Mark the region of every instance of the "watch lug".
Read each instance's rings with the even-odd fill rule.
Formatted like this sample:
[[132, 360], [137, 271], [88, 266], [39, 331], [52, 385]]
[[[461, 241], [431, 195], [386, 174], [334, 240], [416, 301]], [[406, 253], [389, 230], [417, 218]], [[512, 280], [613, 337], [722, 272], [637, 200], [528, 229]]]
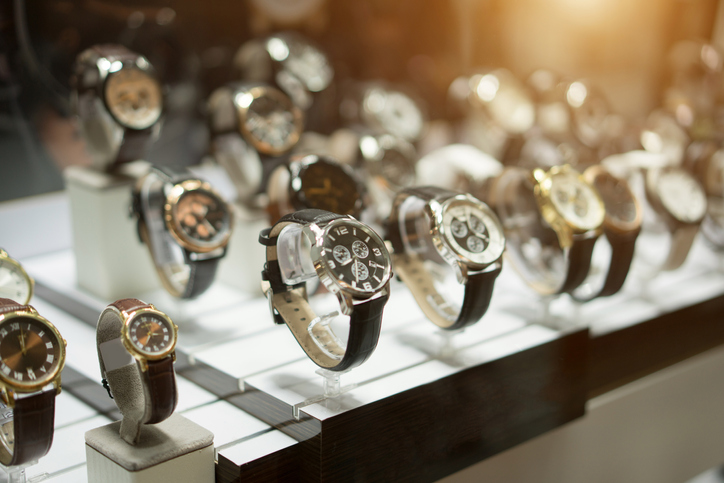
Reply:
[[14, 408], [15, 402], [15, 394], [13, 390], [9, 389], [5, 386], [3, 386], [1, 391], [0, 396], [5, 404], [9, 408]]
[[147, 372], [148, 370], [148, 365], [147, 360], [143, 359], [137, 359], [141, 372]]
[[56, 396], [60, 394], [61, 394], [62, 389], [61, 382], [61, 377], [59, 376], [52, 382], [54, 389], [56, 393]]
[[336, 294], [339, 301], [341, 313], [347, 316], [351, 316], [353, 311], [354, 304], [354, 300], [352, 296], [346, 293], [340, 291]]
[[455, 274], [457, 281], [459, 284], [463, 285], [467, 283], [468, 267], [463, 263], [459, 260], [456, 260], [452, 265], [453, 270]]

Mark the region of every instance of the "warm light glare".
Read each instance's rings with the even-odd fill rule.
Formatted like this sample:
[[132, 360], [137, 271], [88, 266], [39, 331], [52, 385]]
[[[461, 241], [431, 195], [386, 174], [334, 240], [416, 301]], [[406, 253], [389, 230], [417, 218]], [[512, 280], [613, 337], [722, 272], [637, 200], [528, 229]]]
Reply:
[[109, 68], [109, 72], [113, 73], [119, 71], [123, 67], [123, 63], [121, 61], [117, 60], [111, 63]]
[[248, 108], [254, 100], [254, 96], [248, 92], [241, 93], [237, 93], [235, 97], [235, 103], [239, 106], [243, 108]]
[[496, 76], [491, 74], [487, 74], [482, 77], [479, 82], [476, 89], [477, 94], [482, 101], [488, 102], [492, 101], [497, 94], [500, 84], [499, 80]]
[[661, 153], [663, 150], [663, 141], [658, 133], [652, 131], [646, 130], [641, 133], [641, 144], [647, 151], [655, 153]]
[[289, 49], [287, 44], [281, 39], [277, 37], [271, 37], [267, 42], [267, 49], [271, 57], [275, 60], [280, 62], [285, 60], [289, 55]]
[[363, 136], [360, 142], [360, 150], [366, 159], [371, 159], [376, 157], [378, 153], [380, 148], [378, 142], [374, 137], [370, 136]]
[[588, 94], [586, 86], [580, 82], [573, 82], [569, 87], [566, 94], [567, 100], [570, 105], [575, 108], [580, 108], [586, 100]]

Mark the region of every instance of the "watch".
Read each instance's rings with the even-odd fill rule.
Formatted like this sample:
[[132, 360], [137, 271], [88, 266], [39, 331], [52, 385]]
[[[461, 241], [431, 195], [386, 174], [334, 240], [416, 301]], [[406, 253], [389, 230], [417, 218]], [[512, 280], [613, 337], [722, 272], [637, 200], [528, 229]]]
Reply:
[[361, 124], [374, 133], [379, 134], [388, 133], [410, 142], [419, 141], [425, 127], [426, 119], [420, 106], [411, 96], [397, 89], [376, 83], [352, 88], [355, 92], [341, 102], [340, 111], [342, 118], [351, 124]]
[[294, 211], [305, 209], [319, 209], [345, 215], [359, 217], [366, 206], [366, 188], [349, 166], [336, 162], [331, 156], [313, 155], [295, 156], [286, 163], [279, 165], [270, 175], [267, 187], [267, 193], [269, 198], [268, 211], [271, 223], [275, 223], [281, 217]]
[[525, 133], [535, 124], [535, 107], [529, 91], [511, 72], [505, 69], [497, 69], [486, 73], [473, 75], [469, 81], [469, 90], [468, 100], [473, 107], [484, 110], [491, 119], [507, 133], [518, 135]]
[[267, 37], [254, 39], [242, 45], [235, 55], [234, 64], [239, 70], [243, 79], [255, 82], [265, 82], [276, 86], [286, 93], [299, 108], [306, 111], [312, 107], [316, 94], [326, 90], [333, 81], [334, 71], [327, 57], [322, 50], [298, 33], [290, 31], [277, 33]]
[[586, 301], [594, 298], [613, 295], [621, 289], [627, 277], [634, 256], [636, 240], [640, 232], [643, 215], [642, 210], [634, 194], [626, 181], [611, 174], [607, 169], [600, 165], [595, 165], [586, 169], [583, 175], [586, 181], [596, 189], [602, 198], [605, 209], [605, 215], [602, 227], [603, 233], [611, 247], [610, 260], [597, 270], [591, 269], [588, 278], [572, 294], [577, 300]]
[[679, 268], [685, 261], [707, 210], [707, 201], [705, 192], [700, 183], [690, 174], [682, 168], [671, 166], [647, 170], [645, 180], [645, 188], [646, 198], [650, 205], [665, 224], [671, 237], [671, 244], [667, 256], [660, 269], [665, 271]]
[[[275, 323], [287, 325], [309, 358], [320, 367], [332, 371], [343, 371], [356, 367], [369, 358], [376, 346], [380, 332], [383, 309], [389, 297], [389, 281], [391, 277], [390, 257], [383, 241], [371, 228], [351, 217], [321, 210], [307, 209], [286, 215], [271, 227], [262, 231], [258, 240], [266, 247], [266, 262], [262, 274]], [[341, 313], [350, 317], [346, 347], [328, 325], [328, 316], [317, 316], [309, 305], [304, 283], [314, 277], [318, 278], [339, 301]]]
[[235, 83], [215, 90], [209, 98], [210, 121], [212, 134], [239, 133], [243, 139], [262, 155], [269, 156], [279, 156], [289, 151], [298, 142], [303, 129], [304, 117], [302, 112], [285, 93], [274, 87], [263, 84], [247, 84]]
[[72, 104], [79, 120], [80, 130], [86, 142], [87, 149], [96, 167], [100, 169], [111, 170], [123, 163], [143, 158], [160, 131], [163, 108], [163, 92], [153, 68], [146, 58], [120, 45], [105, 44], [92, 47], [79, 54], [74, 67]]
[[132, 210], [137, 219], [137, 228], [140, 239], [148, 248], [164, 288], [175, 297], [186, 299], [194, 298], [206, 291], [213, 282], [219, 261], [225, 255], [233, 224], [233, 216], [230, 206], [207, 182], [194, 177], [189, 173], [178, 173], [167, 168], [152, 168], [149, 173], [138, 181], [133, 196]]
[[158, 423], [167, 419], [174, 411], [178, 399], [174, 366], [178, 329], [168, 316], [151, 305], [135, 298], [126, 298], [114, 302], [106, 307], [99, 317], [96, 333], [97, 348], [103, 384], [116, 403], [123, 416], [120, 432], [122, 438], [131, 444], [135, 444], [140, 436], [141, 425]]
[[513, 167], [506, 168], [491, 184], [488, 202], [498, 215], [504, 227], [510, 261], [526, 282], [540, 294], [549, 295], [570, 292], [580, 285], [589, 273], [593, 248], [596, 240], [601, 233], [605, 214], [604, 204], [599, 194], [579, 173], [569, 166], [563, 165], [546, 171], [539, 168], [531, 171]]
[[6, 467], [32, 462], [47, 454], [52, 444], [54, 429], [55, 398], [61, 389], [61, 372], [64, 366], [67, 344], [53, 324], [39, 314], [32, 306], [20, 304], [10, 299], [0, 297], [0, 387], [4, 404], [12, 410], [12, 420], [4, 423], [0, 429], [0, 463]]
[[701, 184], [707, 196], [707, 213], [701, 223], [700, 230], [705, 239], [715, 251], [724, 251], [724, 150], [720, 149], [719, 144], [713, 141], [698, 141], [691, 144], [687, 150], [684, 166], [688, 171], [693, 173], [695, 177]]
[[20, 304], [28, 304], [33, 294], [34, 281], [27, 273], [18, 261], [10, 257], [6, 251], [0, 248], [0, 297], [7, 298], [14, 300]]
[[[387, 225], [386, 239], [390, 240], [393, 248], [392, 259], [394, 271], [410, 290], [421, 309], [430, 320], [441, 328], [451, 330], [460, 329], [475, 323], [483, 316], [489, 307], [495, 281], [502, 267], [502, 257], [505, 246], [503, 227], [497, 217], [487, 205], [470, 195], [431, 186], [404, 189], [395, 199]], [[465, 286], [462, 307], [455, 307], [440, 295], [433, 282], [433, 278], [424, 265], [426, 260], [451, 266], [459, 283]]]

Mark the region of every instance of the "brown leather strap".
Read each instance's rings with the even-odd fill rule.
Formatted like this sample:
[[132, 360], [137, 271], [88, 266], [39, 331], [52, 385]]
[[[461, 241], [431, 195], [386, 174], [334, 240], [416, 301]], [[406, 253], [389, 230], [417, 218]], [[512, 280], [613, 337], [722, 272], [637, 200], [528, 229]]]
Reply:
[[593, 250], [597, 237], [579, 238], [574, 237], [573, 244], [568, 251], [567, 256], [567, 270], [566, 277], [558, 293], [567, 293], [572, 291], [584, 282], [589, 272]]
[[8, 434], [6, 438], [9, 444], [9, 453], [4, 446], [0, 452], [0, 462], [5, 466], [12, 466], [34, 461], [47, 454], [52, 444], [54, 430], [55, 390], [50, 390], [27, 397], [16, 399], [13, 414], [12, 434]]
[[0, 314], [2, 314], [10, 312], [14, 312], [20, 310], [24, 310], [28, 308], [28, 306], [19, 304], [15, 301], [11, 299], [4, 298], [0, 298]]
[[120, 311], [129, 313], [138, 309], [143, 308], [150, 307], [150, 305], [138, 299], [132, 298], [127, 298], [118, 300], [110, 304], [115, 307]]
[[149, 394], [151, 401], [153, 401], [151, 414], [146, 422], [148, 424], [153, 424], [166, 420], [174, 411], [177, 404], [177, 389], [172, 357], [170, 356], [158, 361], [148, 361], [148, 368], [144, 375], [147, 390]]

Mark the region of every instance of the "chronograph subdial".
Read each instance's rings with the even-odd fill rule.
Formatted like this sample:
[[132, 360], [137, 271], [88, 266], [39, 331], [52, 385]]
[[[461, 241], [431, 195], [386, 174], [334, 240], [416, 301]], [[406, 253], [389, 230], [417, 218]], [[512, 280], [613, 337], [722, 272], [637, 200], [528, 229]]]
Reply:
[[59, 366], [62, 362], [64, 353], [64, 343], [57, 335], [55, 331], [51, 329], [43, 322], [31, 317], [17, 317], [9, 319], [0, 326], [0, 377], [11, 380], [17, 384], [24, 385], [36, 385], [46, 383], [57, 373]]
[[388, 282], [390, 275], [390, 269], [389, 256], [383, 242], [377, 234], [367, 226], [350, 219], [343, 219], [330, 224], [326, 230], [326, 237], [321, 251], [321, 255], [327, 266], [339, 283], [361, 293], [373, 293], [379, 290]]

